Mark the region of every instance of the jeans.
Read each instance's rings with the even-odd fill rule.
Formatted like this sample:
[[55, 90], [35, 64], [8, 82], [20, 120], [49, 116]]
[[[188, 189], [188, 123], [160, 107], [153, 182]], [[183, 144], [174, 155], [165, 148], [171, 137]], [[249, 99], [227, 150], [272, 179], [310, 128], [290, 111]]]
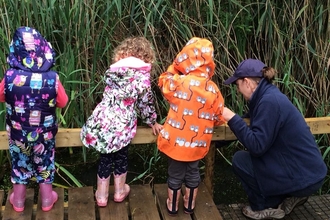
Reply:
[[233, 165], [233, 171], [240, 180], [244, 189], [247, 194], [249, 202], [251, 209], [255, 211], [262, 210], [269, 208], [276, 208], [282, 203], [285, 198], [290, 197], [306, 197], [311, 195], [317, 191], [323, 184], [323, 180], [316, 183], [308, 187], [301, 190], [292, 192], [288, 194], [282, 195], [281, 194], [272, 196], [266, 196], [262, 194], [259, 187], [255, 176], [250, 154], [246, 151], [239, 151], [234, 154], [232, 165]]

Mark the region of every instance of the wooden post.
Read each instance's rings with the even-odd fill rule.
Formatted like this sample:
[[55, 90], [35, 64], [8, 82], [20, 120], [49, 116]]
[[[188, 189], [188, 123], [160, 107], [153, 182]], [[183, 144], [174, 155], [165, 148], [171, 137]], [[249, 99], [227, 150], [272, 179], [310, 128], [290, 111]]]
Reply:
[[208, 153], [205, 157], [205, 172], [204, 183], [209, 192], [212, 196], [213, 198], [213, 184], [214, 172], [215, 154], [216, 150], [215, 146], [215, 142], [211, 142], [211, 144], [210, 149]]

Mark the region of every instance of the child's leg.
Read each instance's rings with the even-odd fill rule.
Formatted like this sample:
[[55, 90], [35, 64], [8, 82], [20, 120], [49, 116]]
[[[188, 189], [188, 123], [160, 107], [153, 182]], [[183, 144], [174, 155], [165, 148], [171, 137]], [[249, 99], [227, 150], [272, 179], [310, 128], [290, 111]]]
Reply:
[[178, 206], [181, 193], [181, 189], [185, 174], [186, 166], [186, 162], [182, 162], [174, 160], [170, 158], [168, 160], [168, 181], [167, 179], [168, 185], [168, 197], [166, 201], [167, 210], [170, 215], [174, 215], [178, 213]]
[[114, 185], [115, 189], [114, 196], [114, 201], [117, 202], [122, 202], [128, 195], [130, 191], [130, 188], [128, 184], [126, 184], [126, 180], [128, 164], [128, 146], [126, 146], [119, 151], [115, 153], [114, 158], [115, 163], [114, 176]]
[[25, 198], [26, 194], [26, 185], [29, 179], [32, 175], [32, 171], [28, 171], [26, 168], [31, 165], [30, 156], [31, 150], [25, 144], [18, 141], [15, 141], [9, 138], [9, 150], [11, 158], [12, 169], [11, 174], [11, 181], [13, 184], [13, 191], [10, 196], [10, 203], [12, 204], [15, 211], [20, 212], [24, 211]]
[[56, 192], [52, 190], [52, 184], [54, 180], [55, 168], [55, 138], [43, 142], [35, 143], [31, 143], [30, 146], [33, 151], [32, 155], [34, 163], [34, 168], [37, 181], [39, 183], [40, 191], [41, 203], [41, 207], [43, 211], [47, 211], [51, 210], [54, 204], [58, 200], [58, 196]]
[[95, 193], [95, 196], [97, 203], [98, 206], [103, 207], [107, 205], [109, 192], [110, 177], [113, 169], [113, 162], [114, 154], [110, 153], [112, 154], [101, 154], [100, 156], [100, 160], [98, 168], [97, 179], [97, 189]]
[[194, 161], [196, 162], [188, 162], [187, 164], [186, 177], [185, 176], [186, 188], [185, 193], [183, 198], [184, 202], [184, 209], [185, 213], [190, 214], [194, 212], [196, 198], [198, 191], [198, 187], [200, 183], [199, 163], [199, 161]]

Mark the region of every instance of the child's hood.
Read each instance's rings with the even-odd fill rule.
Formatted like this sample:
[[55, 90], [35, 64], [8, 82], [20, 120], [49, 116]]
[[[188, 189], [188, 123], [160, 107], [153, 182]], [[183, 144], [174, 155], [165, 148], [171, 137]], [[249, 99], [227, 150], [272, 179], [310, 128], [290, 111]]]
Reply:
[[127, 57], [120, 60], [110, 66], [110, 70], [114, 72], [121, 68], [130, 68], [140, 70], [150, 71], [151, 69], [151, 65], [150, 63], [146, 63], [142, 60], [138, 58], [134, 57], [130, 56], [132, 57]]
[[172, 64], [168, 67], [167, 72], [170, 72], [174, 74], [193, 75], [206, 78], [211, 78], [214, 74], [215, 65], [213, 57], [214, 48], [212, 42], [206, 39], [196, 37], [192, 37], [185, 46], [179, 53], [176, 57]]
[[11, 43], [9, 49], [11, 50], [7, 59], [8, 64], [13, 68], [20, 69], [31, 72], [44, 72], [49, 70], [55, 63], [55, 51], [53, 50], [51, 45], [36, 29], [28, 27], [19, 27], [15, 32]]
[[135, 79], [139, 79], [142, 81], [140, 82], [148, 83], [149, 81], [150, 76], [151, 64], [145, 62], [137, 58], [133, 57], [128, 57], [123, 59], [122, 59], [111, 65], [109, 69], [106, 74], [106, 83], [109, 85], [113, 85], [115, 84], [121, 87], [124, 87], [130, 85]]

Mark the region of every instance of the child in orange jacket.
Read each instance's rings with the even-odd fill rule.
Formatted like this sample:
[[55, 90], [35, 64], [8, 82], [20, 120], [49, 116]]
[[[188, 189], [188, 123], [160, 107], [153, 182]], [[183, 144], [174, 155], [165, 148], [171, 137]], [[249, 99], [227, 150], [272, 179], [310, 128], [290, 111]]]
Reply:
[[170, 104], [170, 108], [167, 117], [167, 119], [159, 136], [157, 142], [159, 150], [168, 156], [168, 198], [166, 202], [167, 208], [170, 215], [178, 213], [178, 201], [182, 184], [185, 183], [184, 206], [185, 213], [189, 214], [193, 213], [195, 205], [195, 201], [200, 181], [199, 166], [199, 160], [203, 158], [208, 153], [212, 137], [214, 126], [223, 124], [225, 122], [222, 116], [222, 112], [224, 107], [224, 99], [216, 84], [211, 79], [214, 73], [215, 65], [213, 58], [213, 45], [209, 40], [196, 37], [193, 37], [176, 57], [173, 63], [168, 67], [167, 71], [161, 74], [158, 84], [164, 96]]

